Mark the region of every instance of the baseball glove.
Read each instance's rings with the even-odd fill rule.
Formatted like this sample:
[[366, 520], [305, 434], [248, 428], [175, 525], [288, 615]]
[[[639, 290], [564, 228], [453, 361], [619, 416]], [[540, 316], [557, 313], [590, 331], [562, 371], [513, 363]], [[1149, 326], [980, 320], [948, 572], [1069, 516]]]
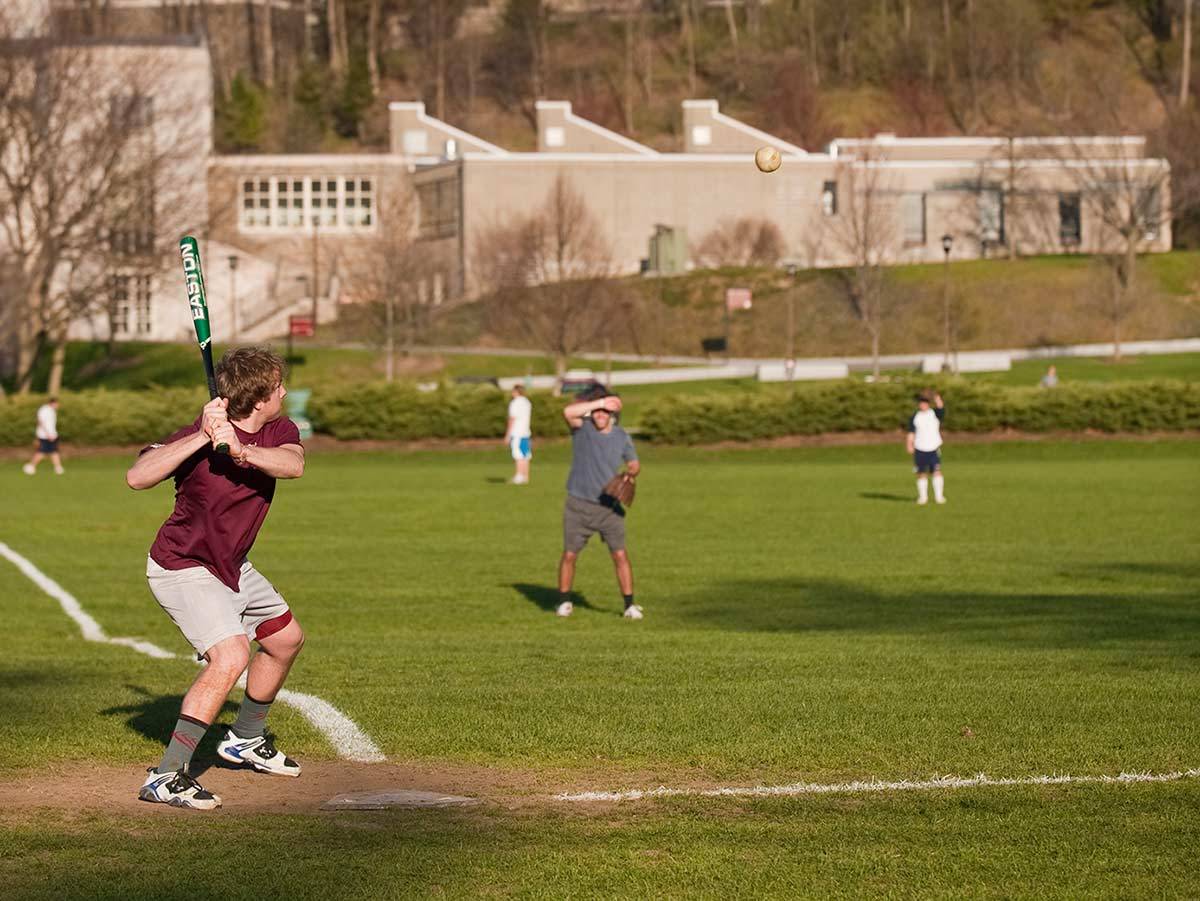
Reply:
[[626, 472], [617, 475], [605, 485], [604, 493], [615, 500], [623, 507], [631, 507], [634, 501], [636, 488], [635, 477]]

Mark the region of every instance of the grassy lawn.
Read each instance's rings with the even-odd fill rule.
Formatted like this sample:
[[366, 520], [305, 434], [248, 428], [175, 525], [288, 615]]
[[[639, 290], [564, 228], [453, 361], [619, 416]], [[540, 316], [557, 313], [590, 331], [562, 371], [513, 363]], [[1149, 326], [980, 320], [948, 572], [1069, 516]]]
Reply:
[[[577, 615], [562, 621], [552, 614], [566, 448], [539, 450], [530, 488], [511, 488], [504, 452], [313, 454], [304, 480], [282, 485], [253, 559], [288, 597], [310, 638], [289, 687], [321, 695], [355, 719], [393, 760], [490, 766], [552, 778], [559, 789], [922, 778], [943, 774], [1007, 776], [1179, 771], [1200, 765], [1200, 662], [1194, 640], [1200, 625], [1198, 442], [952, 446], [946, 453], [948, 505], [917, 509], [906, 459], [895, 447], [711, 452], [645, 448], [645, 472], [628, 530], [645, 622], [625, 622], [606, 555], [595, 546], [580, 559]], [[689, 799], [590, 809], [484, 807], [455, 813], [127, 818], [97, 809], [36, 817], [0, 810], [0, 875], [9, 896], [148, 897], [215, 891], [238, 898], [260, 890], [231, 878], [265, 856], [293, 858], [272, 886], [279, 894], [390, 897], [433, 894], [541, 897], [794, 895], [995, 896], [1195, 896], [1200, 782], [1158, 785], [993, 788], [947, 793], [745, 801]], [[157, 758], [193, 664], [144, 658], [123, 647], [87, 644], [50, 598], [0, 560], [0, 677], [6, 705], [0, 724], [0, 773], [126, 765], [131, 778]], [[14, 464], [0, 472], [9, 510], [0, 537], [71, 591], [111, 635], [140, 637], [183, 655], [186, 646], [148, 593], [141, 574], [146, 547], [171, 504], [168, 487], [137, 495], [122, 486], [123, 459], [69, 460], [67, 476], [26, 478]], [[308, 760], [332, 758], [333, 750], [297, 713], [282, 707], [271, 718], [288, 752]], [[169, 867], [146, 851], [174, 847]]]

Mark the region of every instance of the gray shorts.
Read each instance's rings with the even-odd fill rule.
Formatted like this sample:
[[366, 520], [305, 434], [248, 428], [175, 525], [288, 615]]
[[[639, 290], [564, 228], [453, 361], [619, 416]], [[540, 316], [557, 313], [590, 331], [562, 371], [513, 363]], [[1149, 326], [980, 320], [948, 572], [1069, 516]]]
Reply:
[[266, 578], [261, 575], [248, 560], [242, 563], [239, 578], [240, 591], [234, 592], [201, 565], [176, 571], [165, 569], [148, 556], [147, 579], [151, 590], [160, 605], [200, 656], [224, 639], [244, 634], [250, 640], [261, 640], [286, 626], [292, 617], [287, 603]]
[[611, 552], [625, 549], [625, 527], [624, 516], [608, 506], [583, 500], [568, 494], [564, 509], [563, 520], [564, 550], [568, 552], [577, 553], [581, 552], [592, 534], [598, 533]]

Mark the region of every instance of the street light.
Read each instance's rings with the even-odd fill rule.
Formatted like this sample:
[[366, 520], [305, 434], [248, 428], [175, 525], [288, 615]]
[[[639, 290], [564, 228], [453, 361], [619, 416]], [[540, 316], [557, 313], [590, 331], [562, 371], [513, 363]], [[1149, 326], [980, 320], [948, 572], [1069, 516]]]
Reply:
[[230, 292], [232, 311], [232, 336], [234, 341], [237, 341], [239, 337], [240, 321], [240, 313], [236, 282], [236, 274], [240, 258], [236, 255], [228, 255], [228, 263], [230, 275]]
[[944, 253], [943, 282], [944, 345], [944, 355], [943, 370], [951, 367], [951, 323], [949, 285], [949, 263], [954, 237], [947, 233], [942, 236], [941, 242]]

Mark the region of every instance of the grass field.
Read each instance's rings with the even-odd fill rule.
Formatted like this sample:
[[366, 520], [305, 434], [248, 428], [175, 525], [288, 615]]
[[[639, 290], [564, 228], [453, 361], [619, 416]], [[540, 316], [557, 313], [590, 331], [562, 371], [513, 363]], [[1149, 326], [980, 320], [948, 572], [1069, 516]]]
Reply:
[[[769, 799], [690, 798], [575, 806], [549, 800], [557, 791], [971, 776], [1169, 772], [1200, 767], [1200, 520], [1200, 442], [1153, 442], [952, 446], [946, 453], [948, 505], [917, 509], [905, 456], [895, 447], [721, 451], [650, 449], [628, 530], [645, 622], [624, 622], [607, 558], [596, 546], [582, 556], [577, 587], [586, 599], [568, 621], [552, 615], [566, 448], [540, 450], [529, 489], [508, 487], [505, 452], [312, 454], [304, 480], [282, 486], [253, 558], [289, 598], [310, 639], [288, 686], [322, 696], [351, 716], [394, 761], [473, 772], [485, 803], [465, 811], [239, 814], [235, 795], [215, 817], [139, 805], [136, 810], [0, 808], [0, 879], [6, 897], [261, 897], [312, 897], [502, 896], [1196, 897], [1200, 779], [1145, 785], [1057, 785]], [[0, 474], [6, 508], [0, 538], [73, 593], [110, 635], [142, 637], [182, 656], [155, 661], [123, 647], [86, 643], [55, 602], [0, 559], [1, 790], [5, 780], [33, 778], [53, 794], [56, 773], [115, 780], [135, 793], [142, 768], [156, 761], [194, 667], [140, 576], [146, 548], [170, 505], [170, 489], [134, 494], [122, 485], [122, 458], [69, 459], [67, 476], [27, 478], [11, 463]], [[277, 706], [271, 721], [288, 752], [312, 764], [335, 757], [332, 747], [292, 709]], [[259, 872], [262, 860], [281, 861], [268, 879]]]

